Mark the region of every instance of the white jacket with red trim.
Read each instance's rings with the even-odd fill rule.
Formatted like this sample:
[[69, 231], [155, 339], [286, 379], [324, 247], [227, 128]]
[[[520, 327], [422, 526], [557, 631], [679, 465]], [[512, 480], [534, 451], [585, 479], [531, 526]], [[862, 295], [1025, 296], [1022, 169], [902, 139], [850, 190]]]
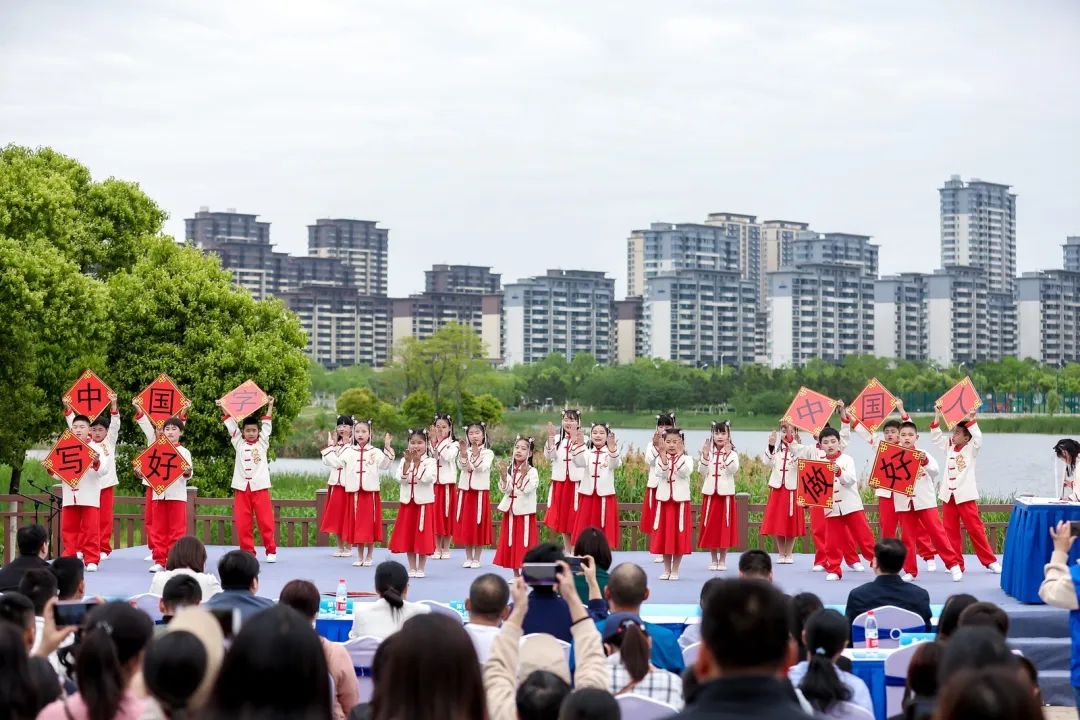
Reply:
[[435, 483], [442, 485], [457, 484], [457, 459], [459, 448], [457, 443], [448, 437], [432, 446], [431, 455], [437, 461]]
[[271, 488], [268, 453], [272, 424], [270, 416], [262, 416], [260, 434], [256, 442], [249, 442], [244, 439], [240, 428], [232, 417], [227, 417], [224, 421], [226, 428], [230, 433], [231, 442], [236, 452], [231, 489], [257, 491]]
[[622, 462], [617, 450], [611, 453], [605, 445], [591, 449], [586, 448], [584, 452], [575, 457], [574, 462], [585, 470], [582, 479], [578, 484], [577, 493], [583, 495], [612, 496], [616, 494], [614, 478], [614, 471]]
[[435, 500], [434, 484], [437, 464], [434, 458], [428, 457], [423, 457], [415, 468], [405, 460], [402, 461], [402, 466], [397, 478], [401, 484], [400, 495], [400, 502], [413, 502], [417, 504], [432, 504]]
[[104, 448], [99, 444], [89, 439], [85, 442], [98, 454], [98, 459], [91, 467], [87, 469], [79, 483], [77, 489], [73, 490], [67, 483], [60, 481], [63, 506], [100, 507], [101, 477], [101, 459], [104, 455]]
[[490, 490], [490, 473], [494, 458], [494, 453], [489, 448], [481, 447], [478, 452], [475, 448], [468, 446], [464, 458], [458, 451], [457, 462], [459, 467], [458, 486], [459, 490], [473, 490], [477, 491]]
[[925, 459], [925, 463], [920, 469], [915, 481], [915, 496], [909, 496], [900, 492], [893, 493], [894, 508], [896, 512], [918, 511], [937, 508], [937, 502], [935, 482], [939, 474], [939, 466], [935, 458], [927, 452]]
[[[116, 450], [121, 422], [119, 412], [110, 410], [110, 420], [106, 437], [99, 445], [102, 451], [100, 458], [99, 483], [101, 490], [120, 485], [116, 465]], [[65, 409], [65, 420], [70, 430], [74, 417], [74, 412]]]
[[322, 455], [324, 464], [340, 473], [340, 482], [346, 492], [353, 493], [362, 489], [368, 492], [379, 492], [381, 485], [381, 476], [390, 468], [392, 459], [381, 449], [368, 444], [361, 447], [354, 444], [346, 445], [339, 453], [337, 445], [324, 448]]
[[983, 438], [981, 430], [975, 421], [967, 426], [972, 438], [959, 450], [951, 443], [951, 438], [943, 433], [936, 422], [931, 424], [931, 439], [934, 444], [946, 451], [944, 470], [938, 497], [945, 503], [952, 497], [957, 504], [980, 499], [976, 483], [976, 461], [982, 445]]
[[518, 471], [518, 475], [515, 478], [513, 465], [507, 468], [507, 472], [499, 481], [498, 486], [504, 495], [497, 509], [503, 513], [510, 512], [516, 516], [535, 514], [537, 502], [536, 493], [539, 483], [538, 473], [536, 469], [526, 464], [527, 472]]
[[584, 474], [584, 468], [574, 462], [574, 458], [585, 451], [585, 444], [575, 444], [571, 438], [568, 436], [558, 441], [553, 447], [546, 444], [544, 454], [551, 462], [551, 482], [564, 482], [568, 480], [579, 483]]
[[717, 451], [715, 445], [710, 445], [708, 453], [699, 457], [699, 469], [702, 475], [702, 495], [735, 495], [735, 479], [739, 466], [739, 459], [738, 452], [730, 447], [726, 453]]
[[690, 479], [694, 464], [693, 459], [688, 455], [674, 456], [669, 454], [663, 459], [667, 467], [661, 465], [661, 456], [658, 455], [653, 465], [659, 472], [659, 483], [656, 487], [655, 497], [657, 501], [663, 501], [687, 502], [691, 500]]

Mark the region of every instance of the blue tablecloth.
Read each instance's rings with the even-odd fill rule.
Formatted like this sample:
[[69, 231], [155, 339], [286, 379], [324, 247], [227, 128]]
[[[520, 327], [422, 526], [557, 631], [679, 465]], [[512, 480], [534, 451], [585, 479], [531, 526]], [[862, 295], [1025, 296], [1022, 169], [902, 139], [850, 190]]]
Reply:
[[[1049, 561], [1052, 551], [1052, 542], [1048, 530], [1062, 520], [1080, 520], [1080, 503], [1062, 503], [1043, 498], [1019, 498], [1014, 504], [1007, 532], [1000, 584], [1006, 593], [1022, 602], [1042, 604], [1037, 593], [1043, 578], [1044, 565]], [[1070, 565], [1080, 557], [1080, 542], [1073, 546], [1070, 556]]]
[[886, 683], [884, 662], [885, 654], [872, 651], [856, 650], [850, 653], [854, 674], [865, 682], [870, 692], [876, 720], [886, 720], [887, 712]]

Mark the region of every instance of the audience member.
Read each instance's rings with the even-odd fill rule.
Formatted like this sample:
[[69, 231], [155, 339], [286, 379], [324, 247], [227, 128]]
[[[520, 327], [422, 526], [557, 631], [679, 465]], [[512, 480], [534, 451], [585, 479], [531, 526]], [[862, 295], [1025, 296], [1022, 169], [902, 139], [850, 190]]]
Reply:
[[[698, 623], [688, 624], [678, 639], [679, 646], [684, 649], [692, 645], [701, 641], [701, 625], [699, 621]], [[702, 610], [705, 605], [705, 600], [707, 595], [718, 583], [722, 582], [722, 578], [714, 577], [706, 581], [701, 587], [699, 599], [699, 606]]]
[[185, 536], [178, 539], [167, 555], [165, 570], [154, 574], [148, 592], [161, 596], [165, 585], [171, 578], [181, 574], [191, 576], [199, 583], [203, 599], [208, 599], [222, 591], [222, 584], [216, 576], [205, 572], [205, 564], [207, 560], [207, 552], [202, 542], [193, 536]]
[[614, 697], [606, 691], [590, 688], [572, 691], [564, 700], [558, 715], [558, 720], [620, 720], [621, 716], [620, 708]]
[[968, 606], [960, 615], [958, 622], [959, 627], [989, 627], [1000, 632], [1003, 638], [1008, 638], [1009, 620], [1007, 613], [998, 606], [990, 602], [981, 601]]
[[515, 701], [517, 720], [551, 720], [557, 717], [563, 702], [571, 691], [569, 683], [560, 676], [548, 671], [537, 670], [530, 673], [521, 683], [516, 692]]
[[1042, 698], [1038, 670], [1034, 663], [1028, 657], [1021, 655], [1017, 655], [1017, 660], [1023, 673], [1026, 677], [1032, 688], [1032, 692], [1037, 704], [1041, 707], [1044, 703]]
[[33, 569], [48, 569], [49, 565], [45, 559], [48, 554], [48, 536], [46, 531], [42, 526], [35, 524], [19, 528], [16, 534], [16, 546], [19, 554], [9, 563], [0, 569], [0, 592], [17, 591], [25, 571]]
[[81, 600], [85, 593], [85, 586], [84, 577], [85, 567], [83, 561], [77, 557], [70, 556], [54, 559], [51, 568], [56, 578], [59, 601], [74, 601]]
[[602, 637], [605, 649], [608, 655], [607, 664], [610, 676], [609, 690], [614, 696], [630, 693], [646, 696], [672, 706], [677, 710], [683, 707], [682, 685], [681, 677], [671, 672], [657, 668], [649, 661], [652, 641], [641, 618], [635, 614], [615, 612], [606, 619]]
[[155, 633], [164, 632], [166, 627], [180, 609], [197, 606], [202, 602], [201, 587], [195, 578], [184, 574], [178, 574], [173, 577], [165, 584], [159, 604], [159, 608], [162, 613], [162, 621], [155, 629]]
[[473, 642], [480, 664], [485, 663], [490, 655], [490, 647], [503, 621], [508, 616], [510, 591], [507, 582], [500, 576], [493, 573], [487, 573], [478, 577], [472, 582], [466, 602], [466, 609], [469, 614], [469, 622], [464, 626]]
[[833, 610], [819, 610], [808, 618], [803, 634], [803, 639], [807, 652], [805, 659], [791, 668], [788, 675], [793, 685], [800, 690], [815, 711], [828, 717], [839, 718], [848, 716], [848, 711], [842, 706], [849, 701], [872, 714], [874, 710], [870, 692], [864, 681], [854, 675], [839, 669], [834, 664], [847, 646], [851, 628], [844, 616]]
[[756, 579], [773, 582], [772, 562], [768, 553], [758, 549], [752, 549], [741, 553], [739, 560], [739, 576], [743, 579]]
[[[575, 543], [573, 550], [575, 557], [581, 557], [588, 556], [593, 558], [596, 571], [596, 579], [602, 598], [609, 579], [609, 571], [613, 562], [611, 549], [606, 535], [597, 527], [587, 527], [580, 533]], [[575, 585], [581, 600], [587, 605], [590, 598], [588, 585], [585, 575], [575, 575]]]
[[723, 580], [709, 592], [703, 616], [702, 631], [703, 644], [695, 667], [696, 675], [702, 684], [694, 696], [694, 703], [675, 717], [684, 720], [743, 720], [748, 717], [769, 720], [802, 720], [810, 717], [801, 708], [790, 683], [783, 675], [794, 658], [795, 645], [788, 627], [789, 610], [786, 597], [772, 585], [761, 581]]
[[203, 675], [198, 686], [188, 699], [187, 707], [190, 714], [199, 714], [205, 708], [221, 669], [225, 654], [223, 633], [220, 623], [209, 611], [198, 607], [181, 608], [181, 610], [168, 625], [166, 634], [177, 632], [189, 633], [198, 639], [205, 651], [207, 658]]
[[0, 622], [0, 717], [9, 718], [13, 720], [33, 720], [43, 705], [39, 699], [37, 689], [33, 680], [29, 657], [24, 637], [17, 626], [9, 622]]
[[375, 602], [354, 602], [354, 620], [349, 635], [352, 638], [367, 636], [383, 639], [400, 630], [406, 621], [414, 616], [430, 612], [430, 608], [423, 604], [408, 602], [409, 580], [408, 572], [402, 564], [395, 561], [385, 561], [376, 566], [374, 576], [375, 591], [379, 597]]
[[989, 667], [977, 670], [968, 669], [958, 673], [942, 688], [934, 717], [938, 720], [1040, 720], [1044, 717], [1027, 682], [1012, 669], [997, 667]]
[[222, 590], [204, 601], [204, 605], [209, 608], [219, 608], [238, 609], [243, 623], [247, 622], [259, 613], [274, 606], [274, 602], [268, 598], [258, 596], [260, 565], [255, 556], [242, 550], [234, 550], [223, 555], [217, 564]]
[[943, 643], [947, 641], [957, 629], [959, 625], [959, 618], [964, 609], [979, 601], [973, 595], [962, 593], [949, 596], [944, 604], [938, 619], [936, 640]]
[[36, 618], [36, 634], [35, 649], [41, 640], [45, 605], [49, 600], [57, 598], [57, 580], [50, 567], [28, 570], [24, 573], [19, 585], [19, 592], [30, 599], [33, 604]]
[[857, 616], [869, 610], [888, 605], [894, 606], [914, 612], [924, 619], [926, 632], [931, 630], [931, 612], [928, 592], [917, 584], [906, 582], [900, 576], [906, 554], [906, 548], [900, 540], [893, 538], [881, 538], [874, 546], [875, 559], [873, 564], [877, 577], [872, 581], [851, 590], [847, 599], [846, 614], [849, 626]]
[[939, 665], [944, 646], [938, 642], [921, 642], [911, 657], [906, 676], [905, 688], [902, 704], [902, 712], [889, 720], [929, 720], [933, 715], [938, 689], [938, 677]]
[[[342, 720], [359, 701], [359, 689], [352, 660], [343, 645], [332, 642], [321, 636], [318, 636], [330, 674], [334, 682], [335, 701], [332, 708], [335, 720]], [[320, 594], [314, 584], [305, 580], [292, 580], [284, 586], [279, 597], [279, 603], [294, 608], [314, 625], [320, 606]]]
[[[621, 563], [611, 572], [606, 593], [610, 613], [626, 613], [637, 616], [641, 615], [641, 605], [650, 597], [646, 573], [641, 567], [633, 563]], [[652, 641], [651, 658], [652, 664], [661, 669], [680, 674], [685, 668], [680, 646], [674, 633], [662, 626], [651, 623], [645, 623], [645, 629]], [[605, 625], [604, 621], [597, 621], [597, 627], [603, 635]]]
[[141, 720], [148, 720], [152, 717], [179, 720], [188, 716], [191, 699], [205, 675], [208, 658], [206, 648], [196, 636], [186, 631], [171, 631], [154, 640], [147, 651], [143, 663], [143, 680], [150, 695], [149, 704], [156, 707], [143, 713]]
[[943, 688], [952, 677], [963, 670], [977, 670], [990, 667], [1002, 666], [1015, 674], [1019, 674], [1016, 657], [1005, 644], [1005, 640], [997, 630], [986, 627], [961, 627], [955, 632], [945, 648], [939, 665], [938, 682], [939, 689]]
[[37, 634], [36, 617], [33, 602], [23, 594], [13, 591], [0, 594], [0, 624], [10, 624], [22, 634], [28, 654], [34, 647]]
[[[331, 700], [330, 677], [321, 645], [311, 628], [311, 621], [290, 607], [279, 605], [254, 614], [243, 623], [226, 655], [205, 712], [201, 716], [206, 720], [242, 720], [249, 717], [264, 720], [328, 720], [331, 716]], [[223, 595], [229, 592], [226, 574], [222, 573]]]
[[[537, 585], [532, 588], [529, 605], [529, 614], [524, 618], [523, 629], [525, 634], [548, 634], [566, 642], [572, 642], [569, 600], [555, 590], [562, 585], [561, 581], [558, 586]], [[595, 566], [592, 562], [588, 568], [584, 561], [581, 567], [590, 593], [585, 601], [588, 613], [595, 618], [606, 617], [608, 609], [605, 601], [601, 598], [596, 580]], [[564, 561], [564, 556], [561, 547], [553, 543], [541, 543], [529, 549], [524, 556], [524, 563], [554, 563]], [[575, 582], [571, 575], [571, 585]]]
[[1044, 579], [1039, 589], [1039, 596], [1047, 605], [1070, 610], [1070, 630], [1072, 642], [1071, 673], [1071, 683], [1078, 708], [1080, 705], [1080, 602], [1078, 602], [1078, 588], [1080, 588], [1080, 565], [1069, 563], [1069, 554], [1075, 539], [1072, 534], [1070, 522], [1063, 521], [1050, 530], [1053, 546], [1053, 551], [1049, 562], [1044, 567]]

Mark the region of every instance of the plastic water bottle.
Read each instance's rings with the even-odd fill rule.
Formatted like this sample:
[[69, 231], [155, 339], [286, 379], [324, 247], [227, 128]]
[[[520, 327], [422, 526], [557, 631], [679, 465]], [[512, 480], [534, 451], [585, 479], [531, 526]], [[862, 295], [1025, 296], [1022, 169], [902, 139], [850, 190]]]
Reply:
[[869, 610], [865, 622], [865, 647], [868, 649], [875, 649], [879, 647], [879, 632], [878, 623], [873, 610]]
[[[345, 579], [341, 578], [337, 586], [335, 605], [335, 614], [338, 616], [343, 616], [347, 614], [348, 591]], [[876, 632], [876, 624], [875, 626], [875, 634]]]

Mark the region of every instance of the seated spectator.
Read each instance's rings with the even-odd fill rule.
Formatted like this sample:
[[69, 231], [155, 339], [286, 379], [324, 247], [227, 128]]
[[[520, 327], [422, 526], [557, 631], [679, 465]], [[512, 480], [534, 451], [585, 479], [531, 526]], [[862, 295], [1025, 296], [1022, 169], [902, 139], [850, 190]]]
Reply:
[[138, 718], [144, 710], [145, 702], [131, 691], [130, 684], [142, 665], [143, 654], [152, 636], [152, 623], [146, 614], [124, 601], [102, 604], [90, 612], [80, 638], [73, 647], [75, 678], [79, 693], [47, 705], [38, 716], [38, 720], [88, 720], [92, 718], [111, 718], [126, 720]]
[[758, 549], [752, 549], [741, 553], [739, 561], [739, 576], [743, 579], [756, 579], [773, 582], [772, 562], [768, 553]]
[[215, 575], [204, 572], [207, 558], [206, 549], [202, 542], [193, 536], [185, 536], [177, 540], [167, 556], [165, 570], [154, 574], [148, 592], [162, 596], [165, 584], [173, 577], [183, 574], [194, 578], [200, 585], [202, 597], [207, 600], [222, 591], [222, 584]]
[[900, 575], [906, 554], [906, 548], [902, 542], [894, 538], [881, 538], [875, 545], [875, 559], [873, 564], [877, 577], [872, 581], [852, 589], [848, 595], [846, 613], [849, 625], [862, 613], [882, 606], [891, 605], [914, 612], [924, 619], [926, 633], [931, 630], [931, 612], [928, 592], [923, 588], [913, 583], [905, 582]]
[[960, 615], [958, 622], [959, 627], [989, 627], [1000, 632], [1003, 638], [1008, 638], [1009, 620], [1007, 613], [994, 603], [982, 601], [968, 606]]
[[708, 595], [702, 623], [703, 644], [694, 670], [701, 684], [694, 696], [694, 703], [675, 717], [681, 720], [712, 720], [716, 718], [783, 718], [787, 720], [805, 720], [811, 717], [803, 712], [789, 682], [783, 675], [793, 658], [794, 645], [788, 626], [788, 605], [786, 597], [772, 585], [761, 581], [721, 580]]
[[1053, 544], [1053, 551], [1049, 562], [1044, 567], [1044, 579], [1039, 589], [1039, 597], [1047, 604], [1054, 607], [1070, 610], [1070, 630], [1072, 638], [1071, 681], [1078, 706], [1080, 706], [1080, 621], [1080, 604], [1077, 592], [1078, 586], [1076, 580], [1080, 579], [1080, 570], [1077, 565], [1069, 565], [1069, 554], [1075, 539], [1072, 535], [1070, 522], [1062, 521], [1054, 528], [1049, 529]]
[[[688, 624], [678, 639], [679, 646], [684, 649], [696, 643], [701, 641], [701, 627], [700, 623]], [[702, 585], [699, 598], [699, 607], [703, 609], [705, 605], [705, 600], [707, 595], [718, 583], [722, 581], [722, 578], [715, 577], [708, 580]]]
[[167, 626], [166, 634], [177, 632], [191, 633], [202, 644], [207, 658], [205, 668], [199, 684], [187, 701], [187, 714], [198, 716], [206, 705], [218, 676], [224, 659], [224, 637], [220, 622], [207, 610], [197, 607], [183, 608]]
[[9, 622], [0, 622], [0, 709], [0, 716], [14, 720], [29, 720], [36, 717], [44, 704], [39, 700], [30, 665], [30, 659], [23, 635], [17, 626]]
[[[557, 592], [553, 586], [534, 586], [530, 595], [529, 612], [524, 620], [523, 629], [525, 634], [546, 633], [566, 642], [572, 642], [569, 600]], [[524, 563], [552, 563], [564, 561], [562, 549], [554, 543], [542, 543], [529, 549], [524, 556]], [[591, 567], [592, 573], [583, 563], [582, 568], [587, 584], [591, 579], [589, 598], [586, 602], [589, 614], [595, 617], [604, 617], [607, 613], [607, 605], [599, 594], [599, 587], [596, 581], [595, 566]]]
[[140, 720], [148, 720], [151, 714], [157, 718], [183, 718], [187, 716], [190, 703], [206, 672], [208, 656], [205, 646], [194, 634], [184, 631], [171, 631], [154, 640], [147, 651], [143, 663], [143, 681], [149, 694], [148, 704], [156, 705], [156, 713], [144, 712]]
[[0, 592], [17, 591], [25, 571], [33, 569], [40, 570], [49, 568], [49, 564], [45, 559], [48, 555], [48, 536], [46, 530], [40, 525], [35, 524], [19, 528], [16, 534], [16, 546], [19, 554], [9, 563], [0, 569]]
[[1017, 659], [1023, 672], [1026, 676], [1033, 690], [1033, 695], [1037, 703], [1040, 707], [1044, 705], [1039, 680], [1038, 670], [1035, 665], [1028, 657], [1021, 655], [1017, 655]]
[[1010, 669], [998, 667], [989, 667], [978, 670], [968, 669], [958, 673], [942, 688], [934, 717], [939, 720], [1041, 720], [1043, 716], [1041, 709], [1037, 703], [1027, 682]]
[[565, 698], [558, 716], [558, 720], [620, 720], [621, 710], [615, 698], [608, 692], [596, 689], [587, 688], [573, 691]]
[[641, 618], [635, 614], [615, 612], [606, 619], [602, 637], [607, 656], [607, 664], [610, 675], [609, 692], [615, 696], [630, 693], [646, 696], [679, 709], [683, 708], [682, 682], [679, 676], [671, 672], [657, 668], [649, 661], [652, 641]]
[[944, 687], [951, 678], [962, 670], [977, 670], [985, 668], [1001, 666], [1019, 676], [1017, 656], [1012, 653], [1005, 643], [1004, 639], [997, 630], [985, 627], [962, 627], [955, 632], [943, 651], [938, 674], [938, 683], [939, 689]]
[[33, 604], [36, 618], [36, 643], [40, 643], [44, 618], [44, 607], [49, 600], [57, 598], [57, 580], [50, 567], [44, 569], [26, 570], [19, 585], [19, 592], [30, 599]]
[[834, 664], [848, 644], [850, 628], [845, 618], [834, 610], [819, 610], [808, 619], [803, 635], [803, 641], [807, 649], [805, 659], [789, 669], [788, 676], [794, 686], [799, 689], [815, 711], [829, 717], [838, 718], [847, 717], [847, 711], [842, 707], [843, 703], [850, 702], [873, 714], [874, 709], [869, 690], [863, 680], [838, 668]]
[[936, 638], [938, 642], [946, 643], [959, 626], [959, 618], [964, 609], [979, 601], [973, 595], [962, 593], [949, 596], [944, 604], [938, 619]]
[[902, 702], [902, 712], [889, 720], [929, 720], [933, 715], [938, 689], [938, 672], [943, 646], [937, 642], [924, 642], [919, 644], [911, 658], [907, 671], [904, 695]]
[[[562, 649], [550, 636], [540, 635], [521, 647], [524, 622], [529, 613], [529, 606], [535, 597], [522, 578], [516, 578], [511, 588], [512, 610], [492, 644], [490, 658], [483, 668], [483, 679], [487, 700], [488, 720], [516, 720], [518, 716], [518, 702], [530, 700], [518, 693], [518, 683], [527, 679], [550, 686], [543, 677], [533, 678], [536, 670], [553, 673], [569, 686], [570, 670]], [[565, 562], [559, 560], [558, 587], [570, 614], [570, 628], [577, 657], [577, 668], [574, 678], [576, 688], [590, 687], [607, 690], [608, 678], [600, 635], [588, 612], [575, 591], [573, 576]], [[532, 715], [540, 705], [539, 698], [534, 697], [529, 715], [522, 713], [521, 718], [549, 718], [553, 715]], [[538, 693], [550, 700], [557, 692]]]
[[188, 575], [178, 574], [173, 577], [165, 584], [162, 596], [159, 602], [159, 608], [163, 615], [161, 623], [155, 629], [155, 633], [163, 632], [178, 610], [189, 607], [198, 607], [202, 601], [201, 588], [196, 579]]
[[509, 585], [501, 576], [488, 572], [476, 578], [470, 586], [469, 596], [466, 600], [466, 609], [469, 614], [469, 622], [464, 626], [472, 639], [480, 664], [485, 663], [490, 655], [490, 647], [503, 621], [509, 614]]
[[219, 608], [238, 609], [244, 624], [260, 612], [274, 606], [274, 602], [268, 598], [258, 596], [260, 565], [255, 556], [240, 550], [233, 550], [222, 556], [218, 564], [218, 573], [220, 577], [222, 590], [205, 601], [204, 605], [209, 608]]
[[[243, 623], [226, 655], [206, 710], [202, 715], [203, 720], [236, 720], [246, 718], [258, 718], [262, 720], [327, 720], [331, 715], [331, 699], [330, 676], [321, 644], [312, 630], [310, 619], [304, 617], [290, 607], [278, 605], [257, 613]], [[222, 572], [224, 594], [228, 592], [226, 577]]]
[[[373, 685], [379, 683], [387, 663], [387, 658], [391, 656], [399, 634], [394, 633], [379, 643], [372, 658], [370, 670]], [[348, 716], [348, 720], [371, 720], [372, 716], [371, 702], [365, 702], [355, 706]]]
[[[592, 557], [595, 562], [597, 584], [602, 598], [607, 585], [612, 561], [612, 552], [606, 536], [598, 527], [587, 527], [580, 533], [574, 545], [573, 552], [576, 557]], [[575, 575], [575, 585], [582, 602], [588, 605], [590, 597], [588, 585], [585, 575]]]
[[32, 679], [38, 691], [37, 696], [43, 706], [60, 696], [61, 688], [58, 677], [58, 671], [53, 664], [56, 652], [62, 644], [68, 644], [77, 628], [56, 629], [53, 613], [57, 601], [54, 597], [46, 603], [43, 614], [42, 633], [37, 632], [33, 603], [26, 596], [14, 591], [0, 594], [0, 626], [10, 626], [19, 634], [27, 654], [36, 646], [35, 653], [28, 658]]
[[83, 599], [85, 592], [84, 576], [85, 568], [83, 561], [76, 557], [62, 557], [54, 560], [51, 568], [57, 580], [57, 590], [60, 601], [77, 601]]
[[9, 624], [17, 629], [21, 633], [25, 643], [27, 653], [31, 652], [34, 647], [37, 634], [36, 621], [36, 616], [34, 612], [34, 606], [30, 599], [18, 592], [10, 591], [0, 595], [0, 624]]
[[[649, 598], [649, 590], [647, 584], [647, 576], [642, 568], [632, 563], [622, 563], [611, 572], [606, 593], [610, 613], [627, 613], [637, 616], [641, 615], [641, 606]], [[661, 626], [651, 623], [645, 623], [645, 629], [652, 641], [651, 658], [652, 664], [661, 669], [680, 674], [685, 666], [677, 639], [671, 631]], [[603, 621], [597, 621], [597, 627], [603, 635], [605, 625]]]
[[[352, 660], [343, 645], [330, 641], [316, 634], [320, 642], [330, 674], [334, 682], [335, 700], [332, 709], [335, 720], [342, 720], [359, 701], [359, 689]], [[279, 599], [279, 603], [294, 608], [314, 625], [320, 606], [320, 593], [313, 583], [305, 580], [292, 580], [283, 587]]]
[[385, 667], [381, 669], [374, 685], [371, 706], [373, 720], [395, 720], [399, 719], [434, 720], [441, 718], [452, 720], [470, 720], [487, 717], [485, 693], [480, 667], [470, 638], [459, 623], [444, 615], [432, 613], [411, 617], [395, 635], [393, 649], [385, 656]]
[[385, 561], [376, 566], [374, 576], [375, 591], [379, 597], [375, 602], [354, 602], [354, 620], [349, 635], [352, 638], [367, 636], [383, 639], [400, 630], [406, 621], [413, 616], [430, 612], [430, 608], [425, 605], [406, 601], [409, 589], [409, 575], [404, 566], [396, 561]]
[[537, 670], [530, 673], [518, 686], [515, 698], [515, 704], [517, 711], [517, 720], [549, 720], [557, 717], [564, 701], [571, 691], [570, 685], [566, 680], [552, 672]]

